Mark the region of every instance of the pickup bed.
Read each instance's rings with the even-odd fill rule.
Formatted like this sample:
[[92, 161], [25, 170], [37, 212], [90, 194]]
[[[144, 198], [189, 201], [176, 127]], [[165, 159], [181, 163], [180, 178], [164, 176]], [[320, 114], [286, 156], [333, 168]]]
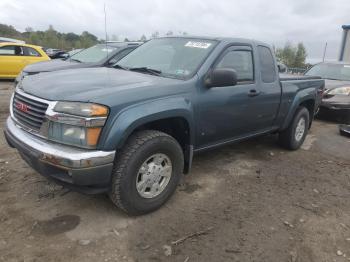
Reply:
[[87, 193], [108, 193], [112, 201], [123, 210], [132, 215], [143, 214], [155, 210], [165, 203], [174, 192], [182, 174], [189, 173], [193, 157], [196, 153], [230, 143], [269, 133], [278, 133], [280, 144], [291, 150], [296, 150], [301, 146], [310, 127], [319, 102], [319, 95], [324, 90], [324, 81], [318, 78], [280, 78], [274, 55], [270, 47], [262, 42], [232, 38], [168, 37], [151, 40], [134, 50], [111, 68], [87, 68], [44, 73], [25, 77], [18, 83], [11, 102], [11, 114], [6, 122], [5, 135], [10, 146], [17, 148], [24, 160], [38, 172], [68, 187]]

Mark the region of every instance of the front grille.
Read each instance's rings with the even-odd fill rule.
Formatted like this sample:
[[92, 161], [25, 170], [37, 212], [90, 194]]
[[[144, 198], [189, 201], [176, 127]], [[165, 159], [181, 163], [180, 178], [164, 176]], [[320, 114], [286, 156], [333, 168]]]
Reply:
[[22, 124], [32, 129], [36, 130], [40, 130], [40, 129], [45, 117], [45, 113], [48, 107], [48, 104], [35, 100], [19, 94], [15, 93], [12, 106], [13, 110], [13, 114], [16, 119]]

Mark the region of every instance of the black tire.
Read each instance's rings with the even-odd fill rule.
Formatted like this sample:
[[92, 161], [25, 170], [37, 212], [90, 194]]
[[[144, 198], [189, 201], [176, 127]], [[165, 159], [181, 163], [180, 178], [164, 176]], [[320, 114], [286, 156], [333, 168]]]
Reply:
[[[126, 144], [116, 158], [113, 170], [111, 190], [109, 194], [110, 198], [115, 205], [130, 215], [142, 215], [153, 211], [159, 208], [171, 197], [180, 181], [183, 172], [184, 164], [184, 158], [182, 149], [176, 140], [172, 137], [162, 132], [151, 130], [135, 132], [128, 140]], [[172, 173], [169, 182], [161, 193], [153, 198], [145, 198], [140, 195], [136, 187], [136, 181], [140, 167], [146, 160], [154, 154], [164, 154], [170, 159], [172, 166]]]
[[[300, 147], [303, 143], [307, 134], [309, 127], [310, 120], [310, 115], [308, 109], [304, 107], [299, 107], [296, 112], [291, 123], [288, 128], [279, 133], [279, 143], [284, 147], [290, 150], [296, 150], [300, 148]], [[297, 126], [299, 122], [303, 117], [305, 121], [305, 129], [301, 139], [297, 140], [296, 137], [296, 132]]]

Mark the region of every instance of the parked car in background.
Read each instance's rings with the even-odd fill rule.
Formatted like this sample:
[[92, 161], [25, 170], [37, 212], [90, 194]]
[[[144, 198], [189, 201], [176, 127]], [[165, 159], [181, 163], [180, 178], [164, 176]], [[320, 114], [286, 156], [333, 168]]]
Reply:
[[109, 193], [110, 199], [123, 210], [132, 215], [139, 215], [153, 211], [165, 203], [175, 191], [183, 173], [189, 172], [194, 154], [223, 145], [270, 133], [278, 133], [281, 145], [290, 150], [296, 150], [302, 145], [313, 120], [318, 90], [324, 86], [324, 81], [318, 77], [298, 77], [284, 79], [279, 76], [278, 69], [272, 49], [265, 43], [246, 39], [230, 38], [167, 37], [153, 39], [140, 46], [111, 67], [84, 68], [43, 73], [25, 78], [17, 85], [10, 107], [11, 114], [6, 123], [5, 136], [10, 146], [17, 148], [24, 160], [37, 171], [70, 188], [87, 193]]
[[62, 50], [58, 50], [56, 51], [51, 53], [49, 56], [51, 59], [63, 59], [68, 57], [68, 55], [69, 57], [68, 52]]
[[48, 48], [44, 48], [44, 50], [46, 53], [51, 59], [56, 58], [57, 58], [59, 54], [66, 53], [66, 52], [60, 49]]
[[0, 45], [0, 78], [12, 79], [17, 77], [17, 76], [22, 70], [25, 66], [42, 61], [46, 61], [50, 59], [40, 46], [30, 45], [21, 43], [7, 42], [2, 42]]
[[340, 125], [339, 128], [340, 134], [344, 136], [350, 137], [350, 125], [348, 125], [342, 124], [344, 125]]
[[98, 44], [86, 49], [82, 50], [63, 60], [57, 59], [45, 62], [39, 63], [25, 67], [21, 73], [16, 80], [16, 82], [20, 81], [24, 76], [36, 74], [42, 72], [46, 72], [69, 69], [77, 68], [100, 67], [105, 66], [109, 66], [114, 64], [141, 44], [137, 42], [118, 42], [120, 43]]
[[326, 62], [317, 64], [310, 69], [304, 74], [307, 76], [319, 76], [325, 79], [325, 90], [320, 108], [320, 114], [327, 115], [333, 115], [335, 119], [343, 122], [350, 123], [350, 63], [338, 62]]

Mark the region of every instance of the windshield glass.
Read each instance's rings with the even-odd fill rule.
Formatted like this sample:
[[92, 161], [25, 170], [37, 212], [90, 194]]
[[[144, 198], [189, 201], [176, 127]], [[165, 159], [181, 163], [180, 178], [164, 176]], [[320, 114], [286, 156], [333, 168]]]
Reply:
[[[198, 68], [214, 47], [216, 43], [216, 41], [202, 39], [180, 38], [161, 38], [157, 39], [154, 39], [147, 42], [139, 47], [122, 59], [115, 65], [130, 70], [139, 68], [157, 70], [161, 76], [184, 79], [194, 74]], [[150, 73], [145, 70], [144, 73]]]
[[328, 64], [324, 63], [326, 64], [320, 64], [316, 65], [309, 70], [309, 71], [304, 74], [306, 75], [313, 76], [317, 76], [321, 77], [325, 79], [330, 79], [339, 80], [350, 81], [350, 65], [336, 64]]
[[107, 57], [107, 50], [109, 54], [115, 50], [116, 50], [116, 47], [107, 46], [107, 48], [105, 44], [99, 44], [97, 45], [96, 45], [81, 51], [71, 56], [70, 59], [85, 63], [93, 63], [98, 62]]

